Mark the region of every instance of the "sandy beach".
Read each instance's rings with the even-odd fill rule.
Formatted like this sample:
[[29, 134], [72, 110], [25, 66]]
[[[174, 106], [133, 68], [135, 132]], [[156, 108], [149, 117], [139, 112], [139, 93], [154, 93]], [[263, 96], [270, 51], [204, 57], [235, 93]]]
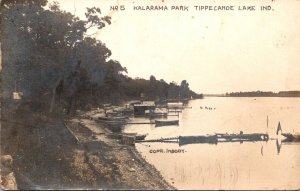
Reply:
[[[91, 167], [96, 173], [103, 174], [107, 180], [110, 188], [135, 189], [176, 189], [165, 181], [158, 171], [143, 158], [137, 151], [134, 146], [128, 146], [120, 144], [120, 140], [108, 138], [107, 135], [111, 133], [109, 130], [93, 120], [89, 119], [73, 119], [68, 122], [68, 125], [71, 130], [78, 139], [83, 149], [79, 149], [75, 152], [72, 164], [74, 167], [74, 171], [80, 174], [80, 168], [86, 165]], [[86, 162], [82, 162], [84, 157], [86, 158]], [[118, 184], [118, 188], [114, 186]]]

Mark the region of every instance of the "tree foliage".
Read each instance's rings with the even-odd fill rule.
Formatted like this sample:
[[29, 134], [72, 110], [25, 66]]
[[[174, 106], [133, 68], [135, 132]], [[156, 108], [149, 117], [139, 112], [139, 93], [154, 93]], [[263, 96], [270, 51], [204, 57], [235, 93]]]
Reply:
[[24, 100], [37, 101], [42, 102], [43, 107], [52, 109], [54, 104], [61, 109], [65, 108], [70, 112], [79, 107], [85, 107], [107, 101], [112, 102], [116, 102], [127, 99], [138, 98], [141, 93], [145, 93], [149, 99], [168, 98], [176, 98], [178, 97], [187, 98], [196, 94], [189, 90], [189, 86], [187, 82], [183, 81], [180, 86], [173, 83], [168, 84], [162, 80], [158, 80], [152, 75], [149, 80], [139, 79], [132, 79], [125, 75], [127, 69], [121, 65], [118, 61], [110, 59], [111, 51], [100, 41], [89, 36], [88, 31], [92, 28], [99, 30], [111, 23], [111, 18], [107, 16], [101, 16], [101, 9], [94, 7], [88, 8], [85, 15], [86, 19], [82, 20], [68, 12], [61, 10], [58, 3], [53, 3], [46, 9], [47, 0], [6, 0], [1, 2], [1, 35], [3, 62], [2, 73], [2, 93], [4, 98], [9, 99], [16, 83], [18, 91], [24, 92]]

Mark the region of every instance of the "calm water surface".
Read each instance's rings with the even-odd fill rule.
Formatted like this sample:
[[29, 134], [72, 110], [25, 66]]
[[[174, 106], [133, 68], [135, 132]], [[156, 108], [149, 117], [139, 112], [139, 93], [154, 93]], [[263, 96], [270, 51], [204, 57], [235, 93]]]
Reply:
[[[136, 147], [149, 163], [153, 164], [170, 183], [179, 189], [282, 189], [286, 188], [293, 189], [300, 189], [300, 143], [281, 143], [281, 136], [276, 135], [277, 124], [280, 120], [283, 132], [300, 132], [300, 98], [239, 98], [209, 97], [201, 100], [194, 100], [189, 102], [190, 109], [186, 109], [177, 117], [168, 117], [168, 119], [179, 119], [179, 126], [172, 126], [156, 127], [153, 125], [128, 125], [124, 127], [123, 132], [136, 132], [142, 134], [148, 133], [147, 139], [154, 139], [181, 136], [188, 136], [203, 135], [217, 133], [238, 133], [242, 131], [245, 133], [264, 133], [268, 132], [271, 138], [268, 142], [223, 143], [213, 144], [194, 144], [180, 145], [177, 143], [136, 143]], [[184, 153], [153, 153], [154, 150], [179, 149], [184, 150]], [[200, 106], [216, 108], [212, 110], [200, 109]], [[276, 138], [281, 146], [280, 153], [277, 149]], [[133, 120], [146, 121], [150, 119], [142, 118], [137, 118]], [[268, 117], [268, 129], [267, 126], [267, 115]]]

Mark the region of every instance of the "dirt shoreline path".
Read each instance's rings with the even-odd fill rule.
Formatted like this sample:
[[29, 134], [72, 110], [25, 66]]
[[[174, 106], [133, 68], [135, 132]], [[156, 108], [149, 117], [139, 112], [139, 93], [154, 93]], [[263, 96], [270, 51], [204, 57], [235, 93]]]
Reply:
[[110, 132], [107, 128], [91, 119], [84, 119], [74, 118], [66, 122], [67, 127], [78, 141], [81, 149], [76, 150], [71, 160], [71, 164], [74, 174], [91, 183], [95, 187], [117, 189], [145, 189], [158, 190], [165, 189], [172, 190], [176, 189], [164, 180], [160, 173], [140, 155], [134, 146], [127, 146], [119, 143], [119, 140], [109, 138], [107, 136]]

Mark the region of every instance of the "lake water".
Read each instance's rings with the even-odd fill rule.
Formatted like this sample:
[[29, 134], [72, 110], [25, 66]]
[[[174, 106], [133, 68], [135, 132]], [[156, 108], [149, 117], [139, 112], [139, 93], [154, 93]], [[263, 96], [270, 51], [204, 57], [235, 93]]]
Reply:
[[[140, 134], [148, 133], [147, 140], [180, 136], [193, 136], [220, 133], [239, 133], [241, 130], [244, 133], [269, 133], [271, 140], [267, 141], [256, 142], [205, 144], [192, 144], [180, 145], [177, 143], [136, 143], [137, 150], [144, 156], [147, 161], [155, 166], [159, 170], [166, 180], [178, 189], [295, 189], [300, 189], [300, 143], [281, 143], [282, 136], [277, 136], [276, 131], [279, 120], [280, 121], [283, 132], [300, 132], [300, 98], [241, 98], [219, 97], [208, 97], [204, 99], [190, 101], [188, 105], [193, 108], [186, 109], [176, 117], [168, 117], [168, 119], [179, 119], [179, 126], [171, 126], [155, 127], [155, 125], [128, 125], [123, 128], [123, 132], [136, 132]], [[165, 152], [169, 150], [173, 149], [182, 151], [179, 153], [175, 153]], [[133, 120], [144, 121], [149, 121], [149, 119], [143, 118], [137, 118]], [[210, 110], [199, 108], [206, 107], [217, 108]], [[276, 139], [281, 147], [279, 153]], [[267, 115], [268, 117], [268, 129], [267, 126]], [[164, 150], [164, 153], [158, 151]]]

